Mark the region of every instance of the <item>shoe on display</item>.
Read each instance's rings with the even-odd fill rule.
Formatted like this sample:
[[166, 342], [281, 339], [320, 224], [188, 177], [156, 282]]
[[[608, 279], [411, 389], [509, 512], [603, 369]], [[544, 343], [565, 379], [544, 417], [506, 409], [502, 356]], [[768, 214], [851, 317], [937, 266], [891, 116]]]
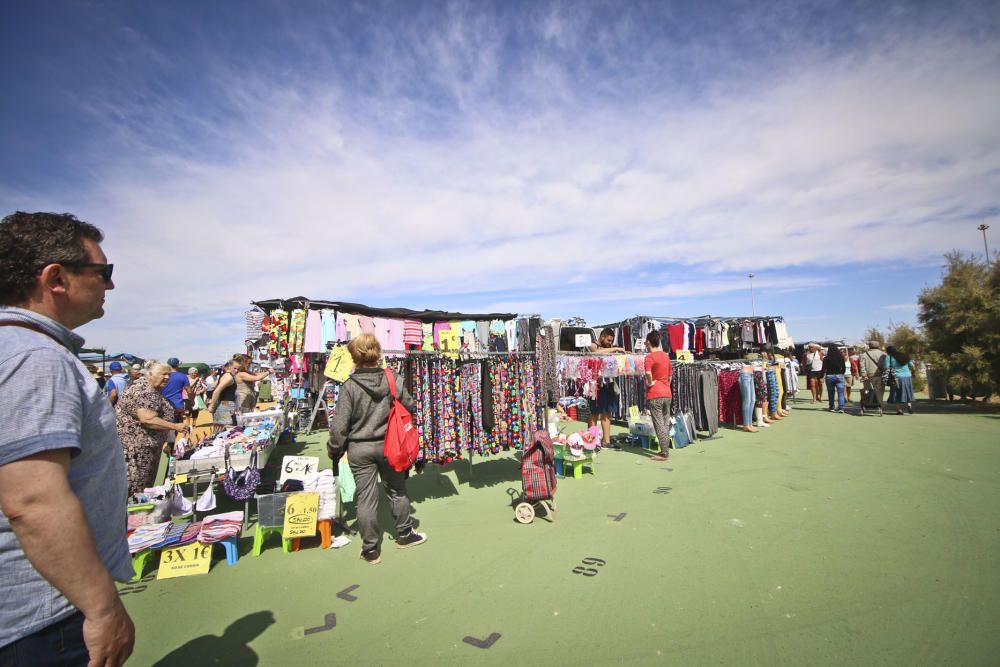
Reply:
[[397, 548], [402, 549], [420, 545], [427, 540], [426, 534], [415, 532], [417, 531], [412, 531], [407, 535], [398, 537], [396, 541], [397, 543]]

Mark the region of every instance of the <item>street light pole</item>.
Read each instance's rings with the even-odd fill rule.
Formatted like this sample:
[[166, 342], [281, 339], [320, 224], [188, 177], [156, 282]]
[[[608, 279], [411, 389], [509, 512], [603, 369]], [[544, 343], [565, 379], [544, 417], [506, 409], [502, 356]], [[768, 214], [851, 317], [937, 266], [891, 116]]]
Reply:
[[748, 276], [750, 282], [750, 286], [752, 305], [752, 315], [755, 316], [756, 314], [755, 303], [755, 299], [753, 287], [753, 279], [756, 275], [752, 273], [749, 273]]
[[976, 228], [982, 232], [984, 241], [984, 247], [986, 255], [986, 261], [987, 265], [991, 264], [987, 241], [986, 231], [991, 227], [986, 224], [981, 224]]

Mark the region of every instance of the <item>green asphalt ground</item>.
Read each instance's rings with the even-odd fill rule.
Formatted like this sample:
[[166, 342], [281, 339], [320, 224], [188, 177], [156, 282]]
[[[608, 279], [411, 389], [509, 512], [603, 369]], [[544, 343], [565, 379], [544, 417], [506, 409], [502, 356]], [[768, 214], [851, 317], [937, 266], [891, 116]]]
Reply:
[[[433, 466], [408, 482], [415, 517], [430, 539], [417, 549], [398, 550], [387, 533], [381, 564], [374, 566], [359, 560], [360, 538], [340, 550], [324, 550], [312, 539], [296, 553], [283, 553], [275, 539], [260, 557], [252, 556], [252, 524], [241, 542], [241, 560], [233, 567], [217, 559], [207, 575], [122, 586], [123, 599], [137, 626], [133, 665], [571, 665], [640, 664], [715, 665], [997, 665], [1000, 658], [1000, 415], [960, 405], [917, 401], [915, 416], [834, 415], [807, 401], [798, 401], [791, 417], [755, 435], [729, 430], [675, 452], [670, 463], [653, 463], [641, 449], [601, 452], [595, 475], [558, 480], [556, 521], [516, 524], [507, 489], [521, 490], [519, 461], [511, 454], [446, 467]], [[287, 453], [321, 454], [324, 434], [315, 433], [279, 447], [272, 461]], [[391, 531], [392, 521], [383, 507], [382, 529]]]

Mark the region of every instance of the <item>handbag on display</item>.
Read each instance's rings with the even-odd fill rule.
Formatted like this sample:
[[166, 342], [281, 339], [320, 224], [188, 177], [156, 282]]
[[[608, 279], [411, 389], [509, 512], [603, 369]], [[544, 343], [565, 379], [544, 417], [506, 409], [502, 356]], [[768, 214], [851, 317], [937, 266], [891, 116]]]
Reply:
[[228, 448], [226, 457], [227, 469], [224, 487], [227, 494], [234, 500], [245, 501], [252, 497], [261, 481], [260, 473], [257, 467], [258, 458], [256, 448], [252, 451], [247, 468], [238, 473], [234, 470], [229, 459]]

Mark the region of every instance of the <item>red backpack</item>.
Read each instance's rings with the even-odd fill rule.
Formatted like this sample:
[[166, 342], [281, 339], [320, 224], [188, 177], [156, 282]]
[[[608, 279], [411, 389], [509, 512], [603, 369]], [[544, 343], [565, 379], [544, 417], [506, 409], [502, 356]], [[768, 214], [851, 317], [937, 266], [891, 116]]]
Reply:
[[384, 369], [393, 401], [390, 410], [384, 444], [384, 454], [390, 465], [398, 472], [402, 472], [408, 469], [416, 462], [419, 452], [419, 443], [417, 430], [414, 424], [412, 415], [397, 399], [397, 395], [394, 376], [389, 369]]

